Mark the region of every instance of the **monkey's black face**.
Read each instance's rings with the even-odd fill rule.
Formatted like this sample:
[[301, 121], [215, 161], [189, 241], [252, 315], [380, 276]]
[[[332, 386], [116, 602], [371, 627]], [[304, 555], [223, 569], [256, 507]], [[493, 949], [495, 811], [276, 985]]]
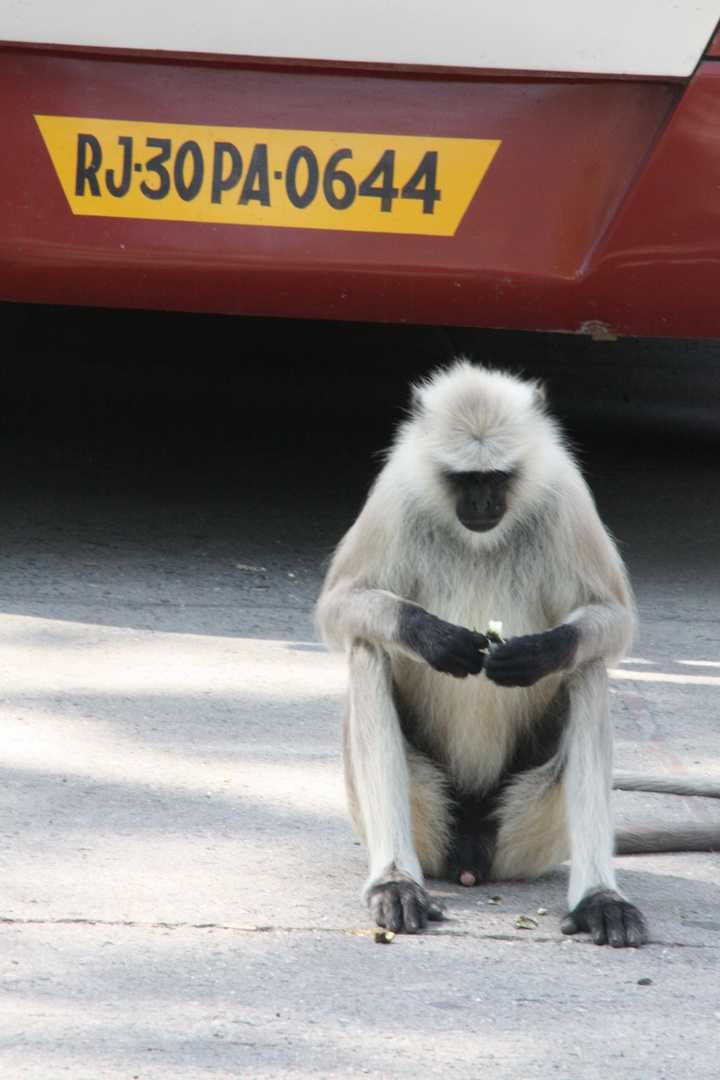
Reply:
[[507, 509], [507, 493], [514, 475], [510, 472], [495, 471], [486, 473], [480, 472], [447, 473], [446, 477], [456, 498], [456, 515], [461, 524], [470, 531], [483, 532], [490, 530], [499, 524]]

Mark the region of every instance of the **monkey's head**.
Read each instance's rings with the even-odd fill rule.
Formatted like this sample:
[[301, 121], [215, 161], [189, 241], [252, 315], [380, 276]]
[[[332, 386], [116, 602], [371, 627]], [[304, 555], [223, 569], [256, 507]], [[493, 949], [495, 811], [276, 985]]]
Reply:
[[450, 512], [463, 528], [473, 533], [488, 533], [532, 504], [533, 499], [551, 483], [562, 440], [554, 421], [546, 414], [543, 388], [537, 383], [460, 360], [414, 387], [409, 421], [404, 425], [395, 450], [417, 489], [447, 516]]

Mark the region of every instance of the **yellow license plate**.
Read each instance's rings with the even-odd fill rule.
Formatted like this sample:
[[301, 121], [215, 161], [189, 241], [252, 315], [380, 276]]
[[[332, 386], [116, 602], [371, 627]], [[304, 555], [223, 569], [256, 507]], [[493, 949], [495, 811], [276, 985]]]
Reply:
[[449, 236], [454, 235], [500, 144], [499, 140], [186, 125], [50, 116], [35, 116], [72, 214], [230, 224]]

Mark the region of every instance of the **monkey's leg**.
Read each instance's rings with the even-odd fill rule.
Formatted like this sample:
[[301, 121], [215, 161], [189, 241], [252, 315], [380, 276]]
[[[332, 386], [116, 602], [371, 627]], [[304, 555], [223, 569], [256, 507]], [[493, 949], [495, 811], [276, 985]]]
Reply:
[[370, 854], [370, 872], [363, 894], [377, 923], [395, 932], [416, 932], [426, 926], [429, 919], [443, 918], [441, 911], [432, 901], [423, 886], [423, 874], [413, 845], [410, 800], [410, 777], [399, 720], [393, 701], [390, 659], [386, 652], [361, 640], [353, 642], [349, 659], [350, 680], [344, 737], [346, 779], [351, 803]]
[[607, 675], [604, 663], [598, 660], [580, 666], [568, 676], [570, 711], [563, 745], [565, 764], [563, 782], [571, 857], [571, 870], [568, 896], [570, 911], [562, 925], [563, 933], [590, 932], [595, 943], [637, 947], [649, 939], [642, 914], [618, 892], [612, 860], [614, 840], [610, 809], [612, 742], [607, 693]]

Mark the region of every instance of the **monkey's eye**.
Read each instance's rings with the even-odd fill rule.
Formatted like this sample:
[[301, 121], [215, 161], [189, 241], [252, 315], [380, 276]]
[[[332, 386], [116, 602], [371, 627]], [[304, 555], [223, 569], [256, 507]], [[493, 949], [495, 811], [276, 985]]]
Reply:
[[457, 518], [464, 527], [472, 531], [481, 532], [488, 531], [496, 526], [505, 514], [507, 507], [507, 492], [514, 475], [512, 472], [494, 471], [488, 472], [447, 473], [446, 478], [455, 496]]

